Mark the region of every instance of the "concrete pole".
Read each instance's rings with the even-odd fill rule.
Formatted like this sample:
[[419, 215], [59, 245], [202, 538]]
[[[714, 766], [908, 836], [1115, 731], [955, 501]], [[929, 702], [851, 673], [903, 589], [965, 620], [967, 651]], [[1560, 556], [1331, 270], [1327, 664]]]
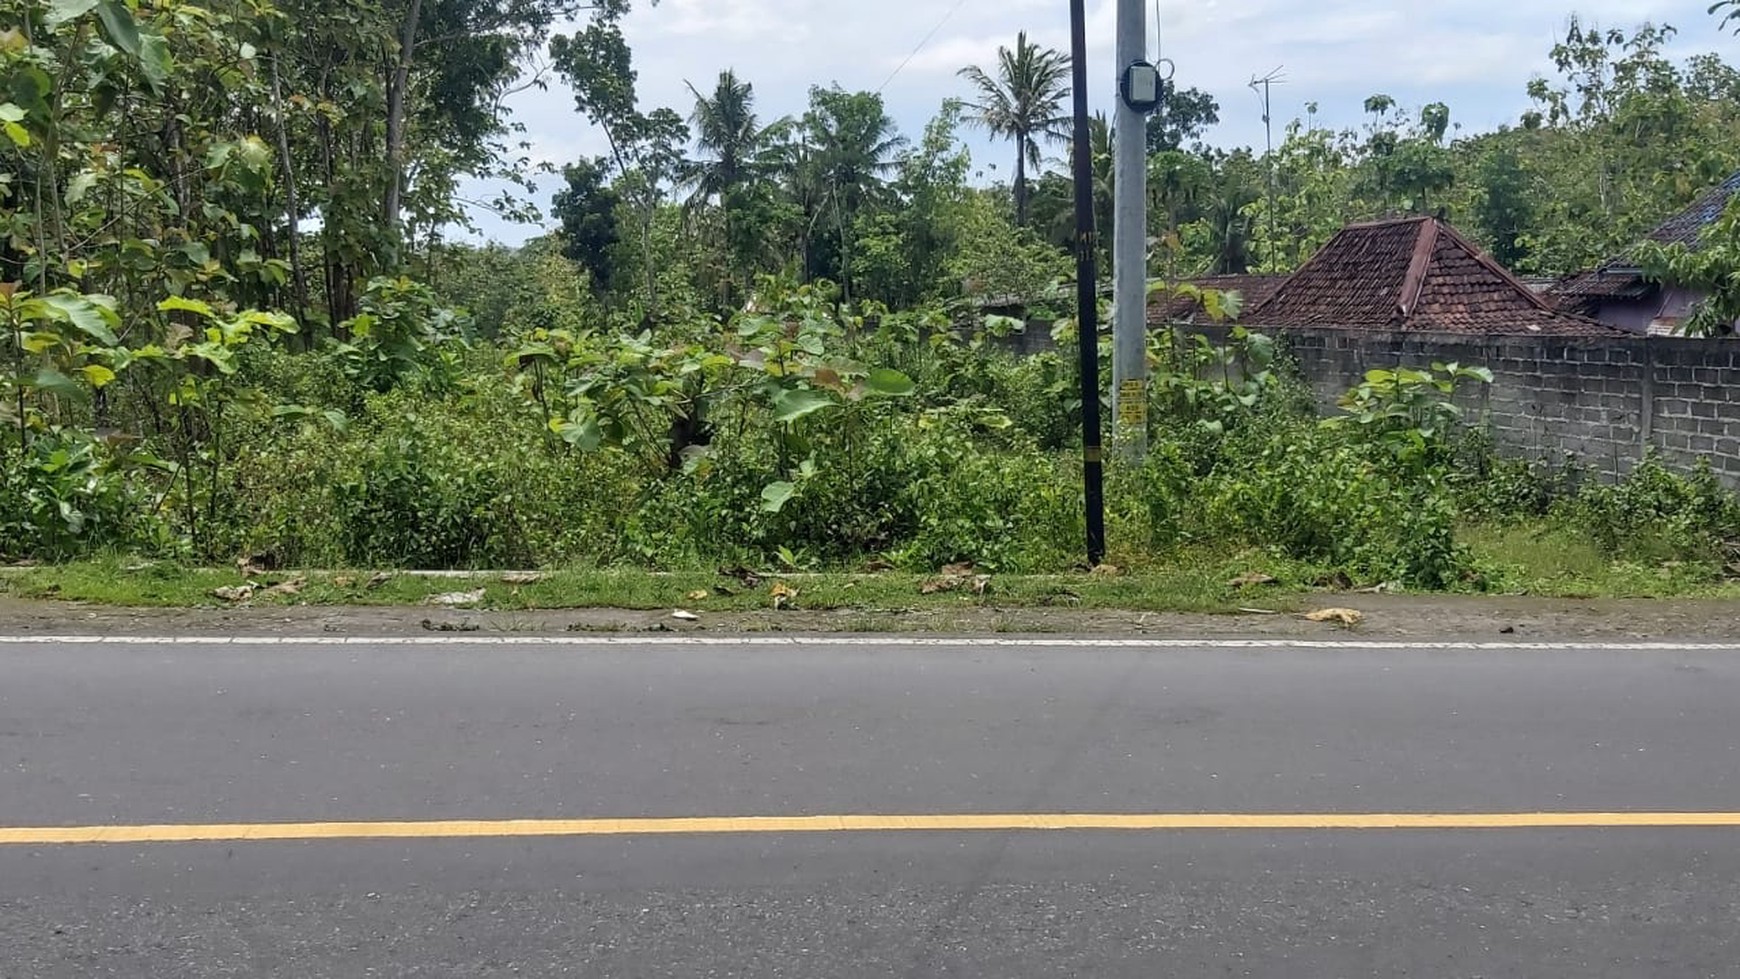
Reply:
[[[1116, 101], [1114, 121], [1114, 177], [1115, 193], [1113, 227], [1114, 356], [1113, 367], [1114, 442], [1127, 460], [1141, 462], [1147, 450], [1146, 281], [1146, 230], [1145, 115], [1131, 109], [1120, 96]], [[1116, 30], [1115, 84], [1129, 65], [1146, 58], [1145, 0], [1118, 0]]]

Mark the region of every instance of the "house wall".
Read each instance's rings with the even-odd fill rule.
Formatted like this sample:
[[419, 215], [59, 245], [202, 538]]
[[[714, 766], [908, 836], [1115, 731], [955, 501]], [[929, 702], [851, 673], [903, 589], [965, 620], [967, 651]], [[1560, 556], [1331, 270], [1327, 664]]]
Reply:
[[1704, 457], [1728, 484], [1740, 487], [1740, 340], [1704, 340], [1645, 336], [1590, 339], [1527, 337], [1470, 338], [1445, 334], [1383, 333], [1328, 329], [1274, 330], [1326, 410], [1333, 412], [1336, 398], [1360, 381], [1368, 369], [1450, 362], [1489, 368], [1495, 376], [1491, 385], [1470, 385], [1462, 394], [1469, 422], [1487, 427], [1502, 450], [1556, 465], [1574, 462], [1602, 476], [1627, 474], [1652, 446], [1668, 464], [1688, 468]]
[[1644, 333], [1663, 308], [1662, 297], [1659, 292], [1653, 292], [1642, 300], [1609, 299], [1601, 301], [1592, 317], [1606, 324], [1637, 333]]

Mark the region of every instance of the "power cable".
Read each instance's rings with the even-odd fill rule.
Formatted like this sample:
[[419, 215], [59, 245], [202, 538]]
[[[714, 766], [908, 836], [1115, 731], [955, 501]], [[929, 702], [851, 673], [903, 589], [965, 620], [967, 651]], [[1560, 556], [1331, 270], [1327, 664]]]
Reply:
[[964, 4], [966, 0], [956, 0], [943, 17], [923, 38], [897, 67], [890, 74], [876, 90], [877, 94], [881, 93], [894, 79], [938, 33]]

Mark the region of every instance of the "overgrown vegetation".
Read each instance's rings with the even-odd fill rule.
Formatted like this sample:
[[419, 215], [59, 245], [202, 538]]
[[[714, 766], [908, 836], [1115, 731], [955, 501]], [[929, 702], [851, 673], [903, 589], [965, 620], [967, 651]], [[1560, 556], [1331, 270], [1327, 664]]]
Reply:
[[[286, 567], [891, 568], [920, 575], [954, 563], [993, 573], [1071, 572], [1082, 540], [1075, 327], [1059, 314], [1067, 193], [1058, 173], [1026, 174], [1055, 132], [1062, 61], [1022, 40], [995, 72], [969, 72], [975, 103], [949, 103], [915, 143], [901, 137], [876, 94], [816, 87], [801, 118], [760, 120], [750, 83], [728, 71], [685, 112], [640, 108], [620, 21], [628, 5], [499, 4], [482, 0], [350, 8], [255, 2], [221, 12], [178, 1], [32, 0], [0, 34], [0, 159], [0, 558], [53, 561], [116, 553], [202, 566], [245, 558]], [[1472, 590], [1517, 587], [1520, 571], [1469, 542], [1534, 531], [1572, 536], [1606, 562], [1672, 569], [1676, 580], [1711, 582], [1729, 573], [1740, 508], [1709, 474], [1676, 475], [1651, 462], [1616, 487], [1497, 459], [1455, 405], [1487, 376], [1477, 365], [1419, 365], [1372, 373], [1323, 419], [1270, 338], [1232, 327], [1225, 341], [1156, 335], [1150, 459], [1112, 472], [1112, 563], [1147, 572], [1215, 551], [1310, 582]], [[1414, 124], [1378, 95], [1365, 135], [1296, 127], [1269, 162], [1200, 143], [1217, 110], [1201, 93], [1173, 91], [1168, 123], [1151, 134], [1158, 274], [1288, 267], [1342, 220], [1398, 208], [1451, 208], [1524, 270], [1568, 270], [1730, 169], [1737, 75], [1718, 60], [1666, 63], [1661, 29], [1603, 35], [1576, 28], [1554, 55], [1563, 79], [1531, 91], [1543, 109], [1516, 129], [1453, 141], [1447, 108], [1429, 105]], [[553, 233], [516, 250], [452, 248], [440, 236], [465, 215], [453, 190], [464, 177], [523, 173], [501, 105], [528, 53], [546, 47], [612, 154], [567, 168]], [[1021, 166], [1013, 189], [973, 187], [956, 128], [967, 120], [1014, 139]], [[987, 311], [1017, 307], [1053, 327], [1056, 349], [1017, 357], [1006, 335], [1030, 327]], [[1697, 149], [1669, 181], [1641, 182], [1652, 161]], [[1237, 302], [1206, 292], [1202, 305], [1231, 324]], [[1104, 172], [1110, 140], [1101, 124], [1092, 149]], [[578, 14], [576, 33], [552, 39], [549, 25]], [[1650, 135], [1615, 145], [1615, 127]], [[1264, 164], [1277, 170], [1271, 215]]]

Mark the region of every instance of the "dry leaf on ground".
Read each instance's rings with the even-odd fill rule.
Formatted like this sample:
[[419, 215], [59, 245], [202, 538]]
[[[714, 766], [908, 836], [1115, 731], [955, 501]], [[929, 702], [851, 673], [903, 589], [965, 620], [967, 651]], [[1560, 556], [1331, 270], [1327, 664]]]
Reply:
[[1317, 587], [1333, 590], [1346, 590], [1352, 587], [1352, 581], [1344, 572], [1336, 571], [1319, 577], [1312, 583]]
[[335, 587], [342, 588], [350, 588], [355, 585], [355, 581], [354, 577], [347, 575], [339, 575], [332, 578], [332, 583]]
[[263, 596], [276, 595], [297, 595], [307, 583], [307, 578], [299, 576], [264, 589], [259, 593]]
[[536, 572], [509, 572], [502, 575], [501, 579], [504, 584], [517, 586], [534, 584], [542, 580], [543, 574]]
[[431, 596], [425, 599], [424, 604], [450, 607], [474, 604], [482, 601], [485, 596], [486, 590], [481, 587], [472, 591], [447, 593]]
[[711, 597], [712, 593], [709, 589], [697, 589], [687, 593], [686, 598], [690, 601], [701, 601]]
[[[992, 576], [987, 574], [955, 573], [947, 573], [949, 569], [945, 568], [945, 574], [936, 578], [926, 580], [920, 584], [920, 594], [926, 595], [963, 590], [967, 590], [982, 596], [988, 592]], [[951, 568], [972, 567], [969, 565], [952, 565]]]
[[1110, 564], [1102, 563], [1092, 568], [1090, 574], [1097, 576], [1106, 576], [1106, 577], [1123, 575], [1124, 571], [1120, 567]]
[[870, 573], [878, 573], [894, 570], [895, 566], [892, 562], [881, 558], [875, 558], [868, 561], [864, 566], [864, 571]]
[[782, 582], [777, 582], [772, 585], [769, 593], [773, 602], [773, 606], [776, 610], [788, 608], [793, 600], [798, 596], [799, 591]]
[[1356, 625], [1363, 620], [1364, 614], [1358, 610], [1337, 607], [1321, 609], [1304, 614], [1305, 619], [1315, 622], [1336, 622], [1344, 626], [1349, 627]]
[[698, 621], [700, 617], [693, 612], [682, 609], [677, 609], [672, 612], [671, 617], [683, 621]]
[[366, 584], [366, 588], [373, 589], [378, 588], [390, 581], [393, 577], [392, 573], [382, 572], [378, 572], [370, 577]]
[[1277, 579], [1270, 575], [1258, 572], [1248, 572], [1237, 576], [1227, 582], [1229, 587], [1238, 588], [1251, 586], [1277, 584]]
[[215, 589], [210, 593], [217, 598], [229, 602], [244, 602], [251, 598], [256, 588], [252, 583], [235, 586], [221, 586]]
[[754, 589], [761, 581], [760, 575], [744, 566], [739, 565], [732, 567], [723, 567], [717, 570], [720, 575], [735, 578], [746, 587]]

